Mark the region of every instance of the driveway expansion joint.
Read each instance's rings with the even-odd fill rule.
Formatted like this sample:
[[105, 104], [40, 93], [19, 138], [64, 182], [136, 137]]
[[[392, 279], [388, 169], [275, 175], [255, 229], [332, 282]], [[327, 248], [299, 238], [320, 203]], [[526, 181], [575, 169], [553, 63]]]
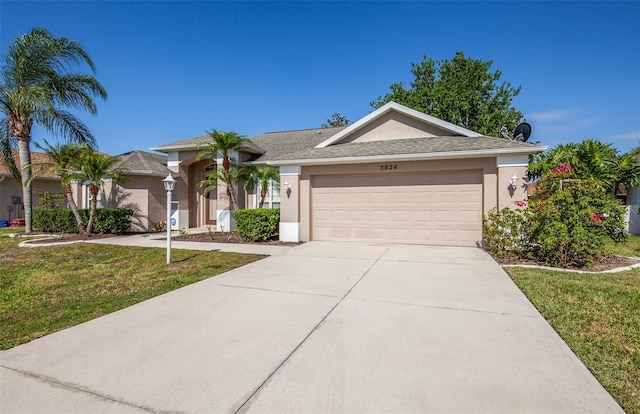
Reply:
[[123, 400], [110, 396], [101, 394], [86, 387], [79, 386], [79, 385], [66, 382], [50, 377], [28, 371], [24, 371], [16, 368], [0, 365], [3, 368], [33, 379], [47, 384], [51, 386], [67, 389], [76, 392], [89, 395], [107, 401], [132, 407], [155, 414], [182, 414], [174, 411], [160, 411], [144, 406]]
[[497, 315], [510, 316], [532, 318], [536, 318], [538, 315], [529, 315], [517, 313], [505, 312], [499, 312], [468, 308], [459, 308], [446, 306], [430, 305], [402, 302], [390, 301], [355, 298], [348, 298], [348, 300], [358, 301], [363, 302], [370, 302], [404, 306], [411, 306], [444, 310], [467, 312], [490, 314]]
[[246, 286], [226, 284], [219, 283], [215, 283], [216, 286], [219, 286], [233, 288], [253, 290], [282, 293], [293, 294], [297, 294], [311, 296], [333, 298], [338, 298], [341, 296], [334, 295], [313, 293], [294, 291], [283, 290], [263, 288]]
[[[237, 414], [245, 408], [249, 408], [251, 399], [260, 392], [260, 391], [270, 380], [299, 349], [326, 320], [360, 282], [382, 258], [391, 247], [387, 247], [373, 262], [367, 269], [327, 313], [320, 320], [302, 340], [280, 363], [254, 391], [250, 393], [244, 402], [243, 401], [233, 413]], [[373, 259], [365, 259], [369, 261]]]

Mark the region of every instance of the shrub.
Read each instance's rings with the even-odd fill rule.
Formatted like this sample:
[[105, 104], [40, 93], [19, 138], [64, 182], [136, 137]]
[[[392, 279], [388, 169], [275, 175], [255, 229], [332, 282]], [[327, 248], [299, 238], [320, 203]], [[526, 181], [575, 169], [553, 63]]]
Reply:
[[34, 209], [32, 213], [32, 225], [33, 229], [49, 233], [77, 233], [78, 231], [76, 221], [71, 210], [65, 209], [51, 208], [53, 209]]
[[483, 234], [482, 247], [486, 249], [493, 257], [501, 258], [505, 258], [509, 257], [514, 258], [520, 257], [525, 254], [528, 249], [528, 236], [525, 230], [525, 217], [523, 211], [519, 209], [515, 210], [509, 208], [505, 208], [500, 211], [493, 209], [483, 218]]
[[536, 259], [546, 264], [565, 267], [570, 266], [582, 267], [591, 265], [602, 254], [605, 238], [610, 238], [618, 243], [628, 237], [624, 229], [624, 206], [608, 192], [599, 181], [589, 179], [562, 181], [564, 172], [558, 172], [540, 180], [535, 194], [530, 199], [527, 214], [527, 229]]
[[[33, 211], [33, 228], [45, 232], [54, 232], [77, 233], [77, 225], [71, 209], [37, 209]], [[96, 210], [96, 214], [93, 233], [121, 233], [130, 231], [131, 225], [132, 209], [118, 208], [101, 208]], [[88, 222], [89, 214], [89, 209], [80, 209], [79, 212], [85, 224]]]
[[233, 213], [236, 221], [236, 225], [238, 233], [244, 241], [250, 242], [259, 241], [265, 241], [274, 236], [277, 232], [280, 219], [280, 209], [262, 209], [250, 209], [238, 210]]

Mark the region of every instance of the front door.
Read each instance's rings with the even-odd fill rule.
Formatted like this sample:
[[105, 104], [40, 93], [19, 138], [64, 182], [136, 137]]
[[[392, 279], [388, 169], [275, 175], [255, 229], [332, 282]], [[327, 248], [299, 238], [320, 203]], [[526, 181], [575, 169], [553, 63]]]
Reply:
[[[216, 224], [217, 216], [217, 188], [212, 189], [212, 190], [205, 194], [205, 225], [211, 225]], [[214, 164], [205, 165], [203, 173], [205, 177], [206, 177], [213, 172], [215, 172], [217, 166], [214, 162]]]

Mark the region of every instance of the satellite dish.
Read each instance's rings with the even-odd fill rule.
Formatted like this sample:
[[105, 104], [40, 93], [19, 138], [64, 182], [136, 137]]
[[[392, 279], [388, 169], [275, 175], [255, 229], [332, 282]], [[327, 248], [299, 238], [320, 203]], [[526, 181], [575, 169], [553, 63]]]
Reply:
[[532, 129], [529, 123], [525, 122], [524, 122], [520, 124], [519, 124], [514, 131], [513, 137], [511, 139], [516, 141], [525, 142], [529, 139], [530, 135], [531, 135]]

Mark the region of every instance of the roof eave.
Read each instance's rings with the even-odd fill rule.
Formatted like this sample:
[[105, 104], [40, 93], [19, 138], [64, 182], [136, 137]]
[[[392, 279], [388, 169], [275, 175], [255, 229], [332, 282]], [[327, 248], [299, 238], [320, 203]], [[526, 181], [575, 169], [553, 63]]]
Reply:
[[517, 148], [507, 149], [479, 150], [454, 151], [430, 153], [419, 153], [407, 154], [385, 155], [327, 158], [288, 160], [278, 160], [266, 161], [265, 164], [280, 166], [295, 165], [312, 165], [335, 164], [365, 163], [391, 161], [408, 161], [431, 160], [447, 159], [470, 158], [479, 158], [504, 155], [529, 155], [544, 151], [548, 147], [538, 147], [530, 149]]

